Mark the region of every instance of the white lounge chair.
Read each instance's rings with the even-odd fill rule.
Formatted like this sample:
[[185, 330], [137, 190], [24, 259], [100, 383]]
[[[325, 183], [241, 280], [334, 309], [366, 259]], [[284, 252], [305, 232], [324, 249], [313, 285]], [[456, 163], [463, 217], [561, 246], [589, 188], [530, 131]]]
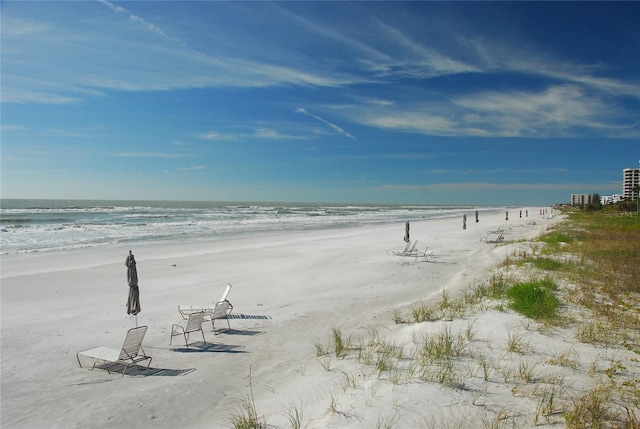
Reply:
[[196, 312], [189, 315], [187, 323], [184, 327], [178, 324], [173, 324], [171, 331], [170, 346], [172, 343], [172, 338], [175, 336], [182, 335], [185, 340], [186, 347], [189, 348], [189, 335], [194, 332], [200, 331], [202, 335], [203, 341], [206, 344], [206, 340], [203, 333], [202, 324], [204, 320], [205, 312]]
[[217, 303], [222, 302], [228, 302], [227, 297], [230, 291], [232, 285], [228, 283], [220, 299], [216, 302], [197, 305], [178, 305], [178, 310], [183, 319], [187, 320], [191, 313], [202, 312], [209, 313], [213, 313], [215, 309]]
[[413, 242], [409, 241], [406, 244], [406, 245], [402, 252], [393, 252], [396, 253], [401, 253], [399, 254], [406, 253], [408, 251], [412, 243]]
[[76, 357], [81, 368], [82, 366], [80, 358], [82, 356], [95, 360], [91, 369], [92, 371], [98, 362], [103, 362], [109, 374], [109, 364], [120, 364], [125, 365], [122, 375], [122, 377], [130, 366], [149, 359], [146, 369], [150, 365], [152, 358], [146, 355], [142, 347], [142, 342], [148, 328], [147, 326], [141, 326], [139, 327], [130, 329], [127, 333], [123, 346], [120, 350], [100, 346], [90, 349], [78, 352]]
[[416, 262], [419, 257], [423, 257], [425, 262], [428, 262], [428, 247], [427, 245], [424, 252], [416, 252], [415, 259], [416, 257]]
[[417, 240], [413, 242], [409, 242], [405, 248], [402, 252], [394, 252], [393, 251], [394, 255], [401, 256], [416, 256], [418, 252], [416, 248], [418, 242]]
[[480, 242], [481, 241], [483, 241], [489, 243], [500, 243], [504, 242], [504, 235], [505, 229], [501, 224], [496, 230], [488, 231], [486, 237], [481, 238]]

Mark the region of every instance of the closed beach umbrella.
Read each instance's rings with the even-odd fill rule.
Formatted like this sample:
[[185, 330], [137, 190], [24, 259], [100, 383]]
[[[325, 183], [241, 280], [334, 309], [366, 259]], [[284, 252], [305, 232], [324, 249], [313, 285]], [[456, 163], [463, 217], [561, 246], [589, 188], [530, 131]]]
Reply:
[[463, 217], [463, 230], [466, 230], [466, 214], [464, 214]]
[[136, 263], [133, 255], [130, 251], [125, 263], [127, 267], [127, 275], [129, 288], [129, 295], [127, 307], [127, 314], [132, 315], [137, 315], [141, 311], [139, 295], [138, 280], [138, 276], [137, 272]]
[[475, 214], [475, 222], [478, 223], [479, 221], [478, 215], [478, 211], [476, 209]]
[[408, 220], [405, 225], [405, 230], [404, 241], [408, 243], [410, 240], [410, 224]]

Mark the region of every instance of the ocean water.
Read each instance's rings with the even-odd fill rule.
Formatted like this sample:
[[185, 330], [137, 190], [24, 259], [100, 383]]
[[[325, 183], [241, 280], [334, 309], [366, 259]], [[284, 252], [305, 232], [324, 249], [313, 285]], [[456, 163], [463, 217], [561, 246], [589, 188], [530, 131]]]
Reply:
[[398, 223], [435, 218], [469, 215], [475, 211], [496, 211], [495, 207], [406, 205], [258, 203], [150, 201], [47, 200], [31, 200], [1, 199], [0, 204], [0, 255], [61, 251], [117, 244], [220, 239], [232, 236], [285, 231], [300, 231], [316, 229]]

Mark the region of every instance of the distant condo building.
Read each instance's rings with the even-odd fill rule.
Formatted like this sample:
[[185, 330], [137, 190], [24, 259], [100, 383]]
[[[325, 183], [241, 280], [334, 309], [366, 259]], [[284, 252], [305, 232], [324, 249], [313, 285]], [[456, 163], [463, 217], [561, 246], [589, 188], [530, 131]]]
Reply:
[[582, 206], [591, 204], [594, 195], [592, 194], [572, 194], [571, 197], [571, 205], [574, 206]]
[[638, 192], [637, 187], [640, 186], [640, 168], [627, 168], [623, 170], [623, 198], [628, 198], [634, 200], [638, 198]]
[[600, 197], [600, 201], [602, 205], [614, 204], [619, 202], [623, 200], [622, 195], [618, 194], [614, 194], [610, 196], [602, 196]]

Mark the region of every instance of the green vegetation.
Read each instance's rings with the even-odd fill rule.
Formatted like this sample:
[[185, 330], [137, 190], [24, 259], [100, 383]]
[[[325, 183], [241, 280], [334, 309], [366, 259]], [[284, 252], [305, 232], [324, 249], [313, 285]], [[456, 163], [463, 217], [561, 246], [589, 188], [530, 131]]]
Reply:
[[551, 258], [538, 256], [539, 257], [526, 257], [522, 259], [521, 265], [531, 264], [536, 268], [541, 270], [552, 271], [557, 271], [563, 269], [563, 263]]
[[552, 281], [547, 279], [516, 283], [506, 291], [506, 295], [511, 299], [510, 307], [514, 310], [526, 316], [538, 321], [545, 320], [552, 320], [556, 315], [556, 311], [560, 303], [559, 299], [551, 292], [557, 289], [557, 285]]

